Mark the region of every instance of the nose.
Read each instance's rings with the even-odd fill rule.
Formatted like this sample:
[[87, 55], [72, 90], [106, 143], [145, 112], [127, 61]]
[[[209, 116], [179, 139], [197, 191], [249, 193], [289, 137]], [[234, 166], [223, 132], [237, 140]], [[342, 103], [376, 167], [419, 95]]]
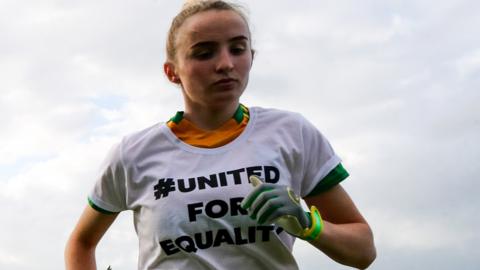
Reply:
[[227, 48], [223, 49], [222, 49], [218, 57], [218, 59], [216, 69], [217, 72], [228, 72], [232, 71], [234, 67], [233, 56]]

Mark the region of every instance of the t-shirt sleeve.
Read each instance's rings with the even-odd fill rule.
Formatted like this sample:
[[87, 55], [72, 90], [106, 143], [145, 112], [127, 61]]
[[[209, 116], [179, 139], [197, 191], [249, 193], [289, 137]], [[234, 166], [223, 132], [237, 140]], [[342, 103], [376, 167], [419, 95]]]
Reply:
[[322, 179], [318, 183], [314, 188], [306, 197], [313, 196], [317, 195], [332, 188], [333, 187], [338, 184], [349, 176], [349, 174], [345, 169], [341, 163], [340, 163], [333, 169]]
[[[327, 177], [331, 172], [335, 172], [335, 168], [341, 165], [341, 159], [334, 151], [328, 140], [326, 138], [316, 127], [303, 117], [301, 117], [301, 134], [303, 145], [303, 176], [300, 194], [302, 198], [312, 194], [313, 190], [317, 192], [319, 186], [323, 189], [333, 186], [332, 184], [339, 178], [332, 179]], [[346, 175], [342, 175], [343, 179], [335, 183], [336, 184], [348, 176], [348, 172]]]
[[96, 182], [93, 189], [88, 197], [88, 202], [91, 207], [96, 210], [103, 213], [110, 214], [117, 213], [127, 209], [125, 193], [127, 171], [123, 163], [122, 156], [122, 144], [117, 144], [110, 150], [97, 175]]

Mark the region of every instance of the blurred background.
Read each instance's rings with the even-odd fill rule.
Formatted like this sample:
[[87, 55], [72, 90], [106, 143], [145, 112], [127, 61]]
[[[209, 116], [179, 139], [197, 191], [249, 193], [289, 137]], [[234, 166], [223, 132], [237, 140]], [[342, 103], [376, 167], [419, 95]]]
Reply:
[[[480, 263], [479, 205], [480, 139], [480, 2], [471, 0], [324, 1], [244, 0], [250, 19], [256, 57], [242, 102], [248, 106], [275, 107], [302, 113], [327, 136], [351, 175], [343, 184], [374, 230], [379, 257], [369, 269], [478, 269]], [[180, 90], [167, 81], [163, 73], [165, 39], [170, 22], [181, 7], [183, 1], [136, 0], [34, 1], [0, 0], [0, 213], [0, 270], [64, 269], [63, 254], [65, 243], [86, 203], [86, 197], [94, 184], [96, 171], [109, 148], [126, 134], [168, 119], [183, 106]], [[98, 269], [106, 269], [110, 264], [114, 270], [136, 269], [138, 246], [130, 211], [121, 214], [97, 248]], [[298, 240], [293, 250], [301, 269], [350, 269], [336, 263], [304, 242]]]

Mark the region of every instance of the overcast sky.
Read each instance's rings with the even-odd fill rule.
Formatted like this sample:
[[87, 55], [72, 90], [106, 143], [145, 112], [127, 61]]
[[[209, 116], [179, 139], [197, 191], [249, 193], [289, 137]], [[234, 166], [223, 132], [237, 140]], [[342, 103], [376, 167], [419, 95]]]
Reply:
[[[351, 175], [343, 184], [374, 230], [378, 256], [371, 269], [478, 269], [480, 262], [479, 234], [480, 112], [480, 2], [474, 0], [322, 1], [251, 0], [243, 1], [249, 12], [256, 56], [249, 85], [241, 102], [248, 106], [274, 107], [301, 112], [327, 136]], [[162, 71], [165, 37], [170, 21], [182, 5], [182, 1], [126, 0], [89, 0], [79, 1], [41, 0], [0, 0], [0, 213], [0, 269], [19, 270], [40, 270], [63, 269], [64, 244], [86, 203], [86, 196], [94, 185], [96, 171], [110, 146], [124, 135], [169, 118], [183, 107], [180, 90], [166, 80]], [[97, 254], [99, 270], [111, 265], [114, 270], [136, 269], [138, 251], [131, 211], [121, 214], [100, 244]], [[301, 241], [297, 241], [294, 252], [302, 269], [347, 269]]]

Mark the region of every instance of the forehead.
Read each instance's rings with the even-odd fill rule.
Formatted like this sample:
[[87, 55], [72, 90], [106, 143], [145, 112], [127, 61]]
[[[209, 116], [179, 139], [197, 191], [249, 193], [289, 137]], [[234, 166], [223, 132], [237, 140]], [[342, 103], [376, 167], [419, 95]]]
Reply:
[[177, 40], [179, 45], [187, 45], [193, 43], [204, 41], [217, 41], [228, 40], [234, 37], [243, 36], [250, 38], [249, 30], [247, 24], [241, 16], [234, 11], [226, 10], [216, 11], [218, 10], [213, 10], [209, 11], [201, 12], [188, 18], [180, 28], [178, 33]]

